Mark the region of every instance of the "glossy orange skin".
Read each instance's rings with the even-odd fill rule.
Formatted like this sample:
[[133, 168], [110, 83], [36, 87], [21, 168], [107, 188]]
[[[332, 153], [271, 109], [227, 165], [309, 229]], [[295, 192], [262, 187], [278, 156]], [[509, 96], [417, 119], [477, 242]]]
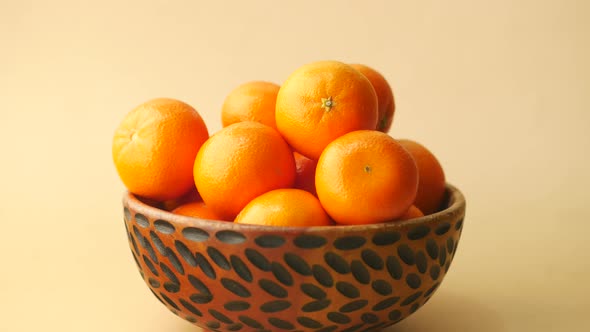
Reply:
[[278, 130], [286, 140], [295, 150], [310, 159], [317, 160], [325, 147], [336, 138], [351, 131], [376, 128], [377, 122], [377, 95], [369, 80], [359, 72], [347, 64], [334, 61], [321, 61], [305, 65], [295, 70], [282, 85], [277, 96], [275, 116]]
[[198, 151], [201, 146], [209, 136], [207, 128], [199, 113], [191, 106], [181, 101], [165, 98], [151, 100], [138, 106], [126, 115], [115, 132], [112, 144], [112, 157], [118, 173], [122, 181], [129, 191], [137, 195], [158, 201], [163, 201], [177, 198], [185, 194], [193, 187], [192, 170], [193, 164]]
[[211, 220], [222, 220], [222, 218], [205, 204], [203, 201], [197, 201], [195, 202], [187, 203], [180, 206], [171, 211], [174, 213], [186, 216], [194, 217]]
[[274, 83], [262, 81], [253, 81], [242, 84], [231, 91], [224, 101], [221, 114], [223, 127], [226, 127], [231, 124], [244, 121], [253, 121], [262, 123], [276, 129], [275, 112], [276, 99], [280, 86]]
[[277, 131], [268, 126], [255, 122], [247, 121], [233, 124], [220, 130], [204, 143], [197, 156], [194, 165], [194, 176], [195, 184], [204, 202], [225, 220], [233, 220], [238, 213], [254, 198], [270, 190], [291, 187], [295, 179], [295, 161], [290, 148]]
[[443, 202], [445, 193], [445, 183], [446, 185], [445, 175], [442, 166], [432, 152], [419, 143], [411, 140], [401, 139], [397, 141], [407, 149], [415, 160], [418, 167], [419, 177], [419, 182], [417, 195], [414, 204], [426, 215], [433, 213], [439, 210]]
[[383, 75], [371, 67], [361, 64], [351, 64], [351, 66], [362, 73], [372, 84], [376, 92], [378, 100], [378, 121], [376, 129], [386, 133], [390, 130], [393, 121], [395, 110], [395, 101], [392, 89], [388, 82]]
[[302, 155], [296, 152], [294, 152], [295, 161], [296, 165], [296, 177], [295, 182], [293, 187], [295, 188], [304, 190], [309, 192], [315, 196], [317, 196], [315, 184], [315, 173], [317, 165], [317, 162]]
[[279, 189], [268, 192], [254, 199], [240, 212], [235, 221], [236, 223], [275, 226], [296, 226], [300, 227], [305, 226], [326, 226], [331, 225], [331, 221], [317, 198], [310, 193], [303, 190], [290, 188], [288, 189]]
[[391, 137], [384, 133], [372, 130], [364, 130], [349, 133], [335, 140], [326, 147], [319, 160], [316, 171], [316, 187], [318, 196], [324, 208], [335, 222], [342, 224], [370, 224], [395, 220], [403, 215], [411, 206], [415, 198], [418, 185], [418, 170], [416, 164], [410, 154], [398, 143]]
[[416, 206], [412, 205], [402, 216], [397, 219], [400, 220], [407, 220], [417, 218], [424, 216], [424, 215]]

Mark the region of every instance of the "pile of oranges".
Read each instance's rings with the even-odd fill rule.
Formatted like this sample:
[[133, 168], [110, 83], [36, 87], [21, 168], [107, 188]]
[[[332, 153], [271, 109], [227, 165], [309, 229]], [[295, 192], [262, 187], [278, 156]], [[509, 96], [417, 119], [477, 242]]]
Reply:
[[162, 98], [148, 101], [129, 112], [115, 132], [112, 148], [113, 159], [120, 178], [129, 191], [154, 205], [178, 214], [213, 220], [279, 226], [311, 226], [372, 224], [414, 218], [438, 211], [444, 199], [445, 177], [441, 165], [429, 150], [415, 141], [394, 138], [387, 134], [394, 118], [395, 102], [391, 87], [381, 74], [368, 66], [331, 61], [319, 61], [299, 67], [280, 85], [259, 81], [248, 82], [236, 88], [226, 97], [221, 110], [223, 129], [210, 136], [206, 124], [195, 109], [182, 101]]

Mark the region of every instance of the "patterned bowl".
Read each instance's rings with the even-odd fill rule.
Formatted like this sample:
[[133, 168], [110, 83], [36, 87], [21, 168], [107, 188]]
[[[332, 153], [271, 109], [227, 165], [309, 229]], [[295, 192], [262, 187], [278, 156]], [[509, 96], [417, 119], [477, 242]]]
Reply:
[[378, 331], [407, 317], [427, 302], [440, 285], [452, 262], [461, 235], [466, 203], [458, 188], [448, 185], [446, 208], [434, 214], [407, 221], [358, 226], [293, 227], [285, 228], [234, 224], [230, 222], [211, 221], [176, 215], [145, 204], [129, 192], [123, 198], [125, 224], [132, 253], [142, 277], [156, 298], [175, 314], [209, 331]]

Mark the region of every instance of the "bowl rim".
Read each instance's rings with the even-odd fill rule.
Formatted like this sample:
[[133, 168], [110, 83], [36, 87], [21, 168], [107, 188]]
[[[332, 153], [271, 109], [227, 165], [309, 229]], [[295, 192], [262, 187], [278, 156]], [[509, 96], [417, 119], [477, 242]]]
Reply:
[[357, 225], [304, 226], [278, 226], [243, 224], [239, 224], [229, 221], [214, 220], [180, 215], [155, 207], [143, 202], [135, 195], [129, 191], [125, 191], [122, 201], [124, 208], [128, 207], [134, 211], [157, 220], [164, 220], [182, 228], [189, 227], [194, 227], [213, 231], [230, 230], [240, 232], [285, 233], [325, 233], [329, 232], [342, 233], [364, 231], [386, 231], [399, 230], [418, 225], [435, 223], [441, 220], [448, 220], [454, 217], [463, 216], [465, 210], [466, 202], [464, 196], [460, 190], [450, 183], [446, 183], [445, 193], [448, 203], [448, 207], [432, 214], [417, 218], [400, 221], [390, 221], [381, 223]]

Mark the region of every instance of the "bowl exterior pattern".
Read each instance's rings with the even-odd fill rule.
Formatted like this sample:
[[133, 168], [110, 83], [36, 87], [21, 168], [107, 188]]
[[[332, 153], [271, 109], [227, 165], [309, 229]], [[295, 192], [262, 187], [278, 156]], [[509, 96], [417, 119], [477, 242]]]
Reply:
[[156, 298], [175, 314], [207, 330], [216, 331], [377, 331], [402, 320], [425, 304], [440, 285], [450, 266], [457, 249], [462, 229], [465, 210], [464, 200], [458, 191], [451, 188], [451, 208], [433, 215], [398, 224], [391, 223], [358, 227], [336, 226], [321, 229], [250, 227], [224, 222], [214, 222], [178, 216], [145, 205], [129, 194], [124, 200], [124, 218], [131, 251], [142, 277]]

